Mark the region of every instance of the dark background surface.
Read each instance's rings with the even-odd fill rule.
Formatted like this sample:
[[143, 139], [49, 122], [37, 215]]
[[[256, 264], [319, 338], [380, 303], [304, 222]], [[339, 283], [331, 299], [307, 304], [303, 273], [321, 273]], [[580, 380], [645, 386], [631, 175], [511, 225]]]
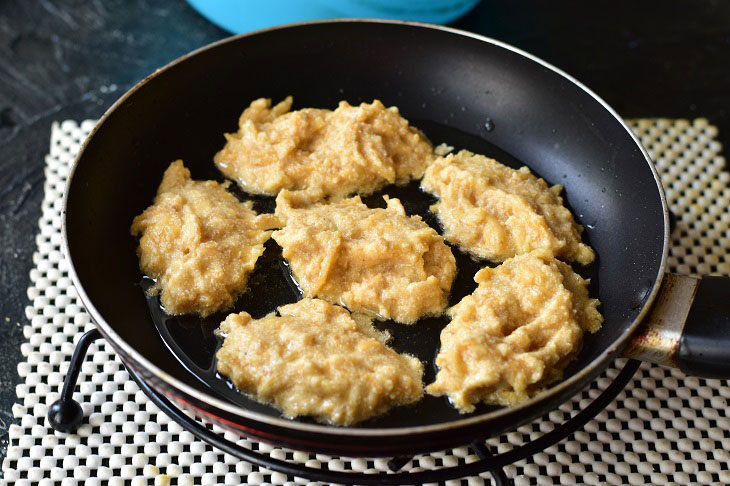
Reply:
[[[22, 326], [26, 323], [24, 308], [29, 302], [26, 296], [43, 191], [44, 157], [48, 150], [51, 123], [55, 120], [97, 118], [125, 91], [157, 68], [187, 52], [228, 35], [199, 16], [181, 0], [0, 0], [0, 458], [5, 455], [17, 381], [17, 364], [21, 359]], [[730, 141], [730, 2], [702, 1], [587, 2], [484, 2], [453, 26], [483, 34], [527, 50], [571, 74], [600, 95], [624, 117], [706, 118], [719, 127], [724, 148]]]

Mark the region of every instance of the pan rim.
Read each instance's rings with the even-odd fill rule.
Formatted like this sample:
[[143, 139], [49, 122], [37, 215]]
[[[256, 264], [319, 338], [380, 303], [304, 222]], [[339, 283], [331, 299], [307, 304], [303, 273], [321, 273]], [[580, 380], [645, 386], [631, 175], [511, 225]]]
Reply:
[[[387, 437], [397, 435], [425, 434], [469, 427], [527, 409], [558, 395], [586, 380], [607, 366], [608, 362], [623, 349], [647, 313], [657, 295], [666, 270], [669, 247], [669, 212], [664, 190], [655, 166], [646, 150], [622, 118], [599, 96], [575, 78], [549, 63], [523, 50], [493, 38], [454, 28], [423, 23], [381, 19], [347, 18], [292, 23], [254, 31], [225, 38], [194, 50], [174, 60], [145, 77], [126, 92], [110, 107], [106, 110], [82, 145], [69, 173], [62, 201], [62, 250], [69, 266], [69, 273], [81, 301], [106, 338], [111, 340], [113, 345], [121, 350], [136, 362], [157, 378], [171, 387], [212, 407], [241, 418], [263, 424], [313, 433], [360, 437]], [[542, 66], [561, 76], [582, 90], [602, 106], [624, 128], [641, 152], [654, 178], [660, 197], [663, 215], [663, 242], [661, 259], [657, 275], [638, 315], [622, 335], [579, 371], [530, 399], [517, 405], [503, 408], [474, 416], [436, 424], [403, 427], [379, 428], [340, 427], [332, 425], [304, 423], [251, 411], [222, 400], [182, 382], [161, 369], [121, 338], [91, 302], [77, 275], [70, 253], [66, 224], [68, 198], [75, 172], [88, 145], [98, 130], [117, 108], [153, 78], [195, 55], [224, 44], [268, 32], [305, 26], [336, 23], [383, 24], [407, 26], [439, 31], [470, 38], [508, 50]]]

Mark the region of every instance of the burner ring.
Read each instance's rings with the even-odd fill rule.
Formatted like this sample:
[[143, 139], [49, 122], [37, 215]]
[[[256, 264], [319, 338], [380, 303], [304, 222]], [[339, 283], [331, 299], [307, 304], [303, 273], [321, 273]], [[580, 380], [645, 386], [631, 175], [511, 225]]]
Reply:
[[[180, 409], [145, 383], [133, 369], [127, 369], [130, 375], [142, 390], [164, 413], [198, 438], [214, 447], [234, 456], [270, 470], [323, 482], [333, 482], [345, 484], [384, 485], [419, 484], [423, 482], [437, 482], [478, 475], [487, 471], [491, 472], [497, 486], [504, 484], [511, 484], [502, 470], [503, 467], [533, 455], [562, 440], [582, 427], [610, 404], [628, 384], [642, 363], [636, 360], [628, 360], [611, 384], [585, 408], [558, 427], [531, 442], [501, 454], [492, 455], [485, 443], [477, 441], [469, 446], [481, 457], [479, 461], [461, 465], [419, 472], [367, 473], [332, 471], [314, 468], [273, 458], [266, 454], [257, 452], [240, 446], [224, 438], [183, 413]], [[405, 458], [395, 458], [390, 464], [392, 469], [397, 470], [408, 462]]]
[[[226, 453], [264, 468], [293, 476], [302, 477], [318, 481], [367, 485], [394, 485], [444, 481], [490, 472], [497, 486], [512, 484], [502, 469], [505, 466], [529, 457], [562, 440], [583, 426], [611, 403], [627, 385], [641, 365], [638, 360], [628, 360], [612, 381], [589, 405], [559, 426], [535, 440], [503, 453], [493, 455], [484, 441], [477, 441], [469, 445], [480, 459], [471, 463], [417, 472], [395, 472], [407, 463], [411, 458], [394, 457], [389, 463], [393, 473], [371, 473], [331, 471], [273, 458], [267, 454], [248, 449], [226, 439], [189, 416], [148, 385], [133, 368], [126, 367], [128, 373], [150, 400], [172, 419], [199, 439]], [[79, 407], [72, 397], [80, 369], [90, 342], [102, 337], [99, 331], [95, 329], [86, 333], [79, 342], [69, 367], [61, 400], [55, 404], [56, 408], [68, 408]], [[55, 429], [55, 421], [49, 419], [50, 425]]]

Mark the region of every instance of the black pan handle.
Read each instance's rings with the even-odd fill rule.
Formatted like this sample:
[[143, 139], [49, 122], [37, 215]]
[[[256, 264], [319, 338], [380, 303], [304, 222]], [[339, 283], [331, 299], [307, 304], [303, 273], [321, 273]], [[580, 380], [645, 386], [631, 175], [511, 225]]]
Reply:
[[677, 357], [679, 368], [686, 373], [698, 376], [714, 378], [730, 378], [730, 277], [704, 277], [700, 281], [681, 336]]
[[689, 374], [702, 377], [730, 379], [730, 277], [705, 277], [701, 279], [671, 274], [666, 274], [654, 303], [624, 354], [629, 357], [666, 366], [676, 367]]

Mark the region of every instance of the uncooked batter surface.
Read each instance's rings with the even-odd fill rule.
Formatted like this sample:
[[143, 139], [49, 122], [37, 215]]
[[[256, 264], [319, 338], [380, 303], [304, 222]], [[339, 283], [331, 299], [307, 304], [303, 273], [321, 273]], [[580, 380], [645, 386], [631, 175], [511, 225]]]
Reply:
[[153, 204], [133, 220], [130, 233], [140, 237], [138, 252], [141, 271], [156, 280], [155, 291], [161, 291], [161, 302], [169, 314], [196, 313], [203, 316], [231, 307], [238, 295], [245, 290], [248, 276], [264, 249], [263, 243], [271, 236], [268, 230], [279, 225], [274, 215], [257, 215], [248, 203], [241, 203], [220, 184], [214, 181], [193, 181], [181, 160], [172, 163], [165, 172]]
[[229, 377], [240, 390], [260, 401], [272, 404], [289, 417], [310, 416], [320, 421], [343, 425], [350, 425], [384, 413], [393, 407], [413, 403], [423, 396], [422, 382], [423, 366], [415, 357], [399, 354], [386, 346], [388, 335], [377, 331], [368, 320], [354, 318], [344, 309], [321, 300], [305, 298], [297, 303], [279, 307], [279, 316], [272, 314], [254, 321], [246, 312], [229, 315], [220, 327], [226, 339], [217, 354], [219, 372]]
[[421, 178], [428, 163], [433, 160], [431, 144], [419, 131], [409, 126], [396, 107], [386, 108], [379, 100], [353, 107], [343, 100], [335, 110], [307, 108], [291, 112], [292, 98], [288, 97], [271, 109], [271, 100], [262, 98], [254, 101], [240, 116], [238, 133], [226, 134], [226, 145], [215, 157], [215, 163], [226, 176], [238, 182], [245, 191], [258, 194], [275, 195], [283, 189], [305, 191], [311, 200], [325, 199], [338, 200], [355, 193], [369, 194], [390, 183], [403, 184], [414, 178]]
[[582, 226], [577, 224], [569, 210], [563, 206], [560, 185], [549, 187], [544, 180], [533, 175], [527, 167], [515, 170], [486, 157], [463, 150], [454, 155], [450, 154], [437, 160], [427, 169], [421, 186], [441, 199], [431, 208], [438, 216], [444, 228], [445, 238], [477, 256], [497, 262], [538, 249], [546, 249], [558, 258], [569, 262], [576, 261], [583, 264], [591, 263], [595, 257], [593, 250], [581, 241]]
[[435, 361], [439, 369], [435, 382], [427, 387], [427, 393], [439, 396], [446, 395], [461, 412], [471, 412], [477, 402], [504, 405], [513, 405], [529, 398], [542, 390], [544, 386], [560, 378], [566, 365], [580, 350], [584, 331], [595, 332], [600, 328], [603, 318], [596, 308], [599, 304], [599, 300], [589, 298], [587, 288], [588, 282], [573, 272], [570, 266], [553, 258], [547, 251], [540, 250], [509, 259], [498, 267], [481, 269], [475, 276], [478, 288], [449, 310], [452, 320], [441, 334], [441, 349]]
[[277, 198], [276, 214], [284, 224], [283, 229], [276, 231], [272, 236], [283, 249], [283, 256], [288, 260], [293, 274], [306, 297], [318, 297], [333, 303], [339, 303], [354, 312], [360, 312], [409, 324], [426, 315], [440, 314], [447, 304], [447, 299], [456, 271], [455, 259], [442, 237], [417, 216], [407, 216], [399, 200], [386, 198], [387, 208], [369, 209], [357, 196], [331, 204], [316, 204], [308, 206], [294, 193], [283, 191]]

